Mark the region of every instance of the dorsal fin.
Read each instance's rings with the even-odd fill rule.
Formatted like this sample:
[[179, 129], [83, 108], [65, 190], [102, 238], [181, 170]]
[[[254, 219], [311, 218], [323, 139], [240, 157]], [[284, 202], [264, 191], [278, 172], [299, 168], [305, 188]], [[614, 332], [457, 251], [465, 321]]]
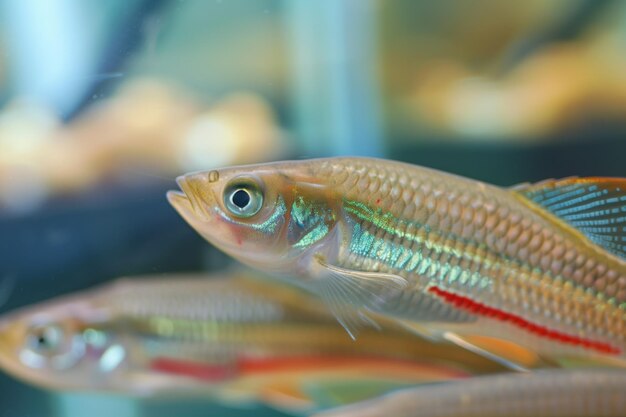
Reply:
[[582, 233], [593, 242], [615, 255], [626, 261], [626, 178], [603, 178], [599, 177], [581, 178], [574, 177], [558, 180], [547, 180], [540, 183], [515, 187], [514, 191], [558, 217]]

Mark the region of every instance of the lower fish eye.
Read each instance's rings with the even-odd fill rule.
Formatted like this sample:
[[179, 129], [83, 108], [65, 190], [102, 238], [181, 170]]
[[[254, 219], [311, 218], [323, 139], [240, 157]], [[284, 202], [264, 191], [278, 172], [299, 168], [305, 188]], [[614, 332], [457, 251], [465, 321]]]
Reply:
[[237, 217], [244, 218], [252, 217], [261, 209], [263, 202], [263, 194], [259, 187], [255, 184], [250, 182], [236, 182], [226, 187], [224, 194], [224, 204], [230, 213]]
[[63, 329], [56, 325], [43, 325], [39, 326], [36, 326], [31, 329], [28, 336], [28, 342], [29, 346], [32, 350], [41, 354], [49, 354], [54, 353], [63, 345], [64, 335]]

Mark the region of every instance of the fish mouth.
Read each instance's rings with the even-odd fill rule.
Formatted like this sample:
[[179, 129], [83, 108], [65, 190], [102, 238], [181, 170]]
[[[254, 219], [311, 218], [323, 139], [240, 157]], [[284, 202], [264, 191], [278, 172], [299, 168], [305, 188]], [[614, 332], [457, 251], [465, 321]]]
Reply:
[[168, 191], [167, 195], [169, 201], [173, 204], [175, 202], [179, 204], [182, 202], [182, 204], [190, 204], [193, 209], [195, 209], [195, 203], [192, 198], [194, 194], [188, 182], [184, 176], [180, 176], [176, 178], [176, 182], [180, 190], [176, 190]]
[[183, 192], [174, 190], [169, 190], [166, 194], [167, 199], [172, 206], [178, 210], [185, 207], [189, 209], [194, 210], [189, 199]]
[[167, 191], [166, 196], [170, 204], [184, 217], [184, 212], [188, 211], [192, 212], [193, 208], [190, 201], [185, 194], [179, 191], [169, 190], [171, 191]]
[[199, 202], [193, 189], [190, 183], [183, 175], [175, 179], [181, 190], [171, 190], [166, 193], [166, 196], [169, 202], [187, 222], [190, 222], [200, 220], [207, 220], [201, 209]]
[[181, 209], [190, 211], [195, 213], [196, 209], [196, 203], [193, 197], [193, 193], [185, 177], [176, 177], [176, 183], [181, 190], [171, 190], [166, 193], [167, 199], [174, 208], [180, 212]]

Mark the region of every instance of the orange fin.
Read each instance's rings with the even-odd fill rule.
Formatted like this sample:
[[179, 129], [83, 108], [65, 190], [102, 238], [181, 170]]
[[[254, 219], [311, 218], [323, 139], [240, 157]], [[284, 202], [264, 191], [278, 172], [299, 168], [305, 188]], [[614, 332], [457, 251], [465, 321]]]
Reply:
[[431, 341], [436, 341], [440, 343], [444, 341], [451, 343], [459, 347], [500, 365], [510, 370], [520, 372], [524, 372], [536, 365], [537, 357], [528, 350], [516, 344], [506, 341], [476, 334], [470, 331], [463, 331], [463, 325], [457, 326], [452, 325], [455, 330], [450, 330], [450, 325], [446, 323], [416, 323], [408, 321], [402, 321], [402, 325], [409, 330], [421, 337], [425, 337]]
[[260, 400], [264, 403], [280, 410], [287, 410], [291, 412], [298, 411], [306, 411], [315, 408], [315, 404], [297, 385], [299, 384], [292, 378], [287, 378], [284, 380], [279, 379], [263, 386], [260, 395]]
[[450, 332], [446, 332], [444, 338], [448, 341], [508, 367], [509, 369], [520, 372], [525, 372], [536, 366], [540, 361], [539, 355], [532, 351], [513, 342], [488, 336], [466, 334], [462, 335], [458, 333]]
[[626, 260], [626, 178], [603, 178], [599, 177], [581, 178], [573, 177], [559, 180], [548, 180], [532, 185], [523, 184], [512, 189], [515, 193], [531, 204], [536, 205], [549, 212], [580, 232], [591, 241], [614, 255]]

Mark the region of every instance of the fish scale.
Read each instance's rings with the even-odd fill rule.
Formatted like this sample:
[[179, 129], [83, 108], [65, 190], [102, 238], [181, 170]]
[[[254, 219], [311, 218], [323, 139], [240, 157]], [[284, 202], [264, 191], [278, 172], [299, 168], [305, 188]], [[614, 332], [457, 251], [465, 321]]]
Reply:
[[[501, 189], [430, 170], [403, 165], [336, 159], [312, 167], [313, 176], [332, 170], [337, 195], [344, 195], [344, 202], [360, 202], [377, 211], [379, 217], [389, 215], [394, 217], [393, 236], [387, 230], [381, 236], [374, 221], [360, 220], [359, 226], [375, 236], [370, 253], [348, 254], [338, 261], [342, 267], [362, 267], [369, 262], [355, 259], [365, 256], [370, 258], [369, 266], [375, 263], [380, 271], [398, 273], [414, 282], [424, 282], [423, 277], [428, 277], [427, 285], [440, 285], [499, 308], [584, 335], [606, 337], [624, 341], [624, 311], [606, 300], [612, 298], [624, 303], [624, 297], [618, 299], [618, 280], [626, 280], [623, 265], [607, 257], [596, 263], [584, 252], [589, 250], [563, 238], [556, 227], [520, 202], [510, 193]], [[389, 242], [421, 256], [425, 263], [409, 270], [401, 268], [376, 252], [378, 241]], [[469, 277], [449, 280], [458, 264], [469, 261], [463, 271], [469, 271]], [[425, 228], [427, 236], [423, 240], [432, 244], [409, 241], [405, 235], [419, 235]], [[581, 269], [566, 268], [565, 253], [572, 259], [577, 259]], [[478, 274], [491, 282], [487, 288], [476, 285]], [[413, 234], [406, 229], [412, 226], [420, 230]], [[360, 231], [355, 229], [352, 239], [357, 239]], [[348, 185], [357, 182], [356, 190]], [[403, 195], [404, 200], [392, 196]]]
[[[348, 332], [363, 317], [348, 310], [356, 307], [415, 321], [438, 322], [441, 331], [458, 330], [463, 323], [469, 333], [486, 333], [510, 339], [522, 334], [547, 343], [554, 342], [558, 352], [577, 350], [614, 354], [626, 351], [626, 236], [626, 179], [580, 178], [553, 180], [506, 189], [422, 167], [391, 161], [363, 158], [332, 158], [224, 168], [178, 178], [185, 194], [171, 192], [168, 197], [185, 219], [211, 242], [229, 254], [250, 265], [296, 278], [299, 284], [321, 295]], [[222, 201], [241, 179], [257, 184], [250, 195], [263, 199], [260, 210], [243, 219], [229, 212]], [[282, 209], [273, 227], [259, 227], [275, 219], [279, 205]], [[291, 239], [287, 242], [282, 231], [288, 226]], [[293, 221], [304, 214], [306, 221]]]

